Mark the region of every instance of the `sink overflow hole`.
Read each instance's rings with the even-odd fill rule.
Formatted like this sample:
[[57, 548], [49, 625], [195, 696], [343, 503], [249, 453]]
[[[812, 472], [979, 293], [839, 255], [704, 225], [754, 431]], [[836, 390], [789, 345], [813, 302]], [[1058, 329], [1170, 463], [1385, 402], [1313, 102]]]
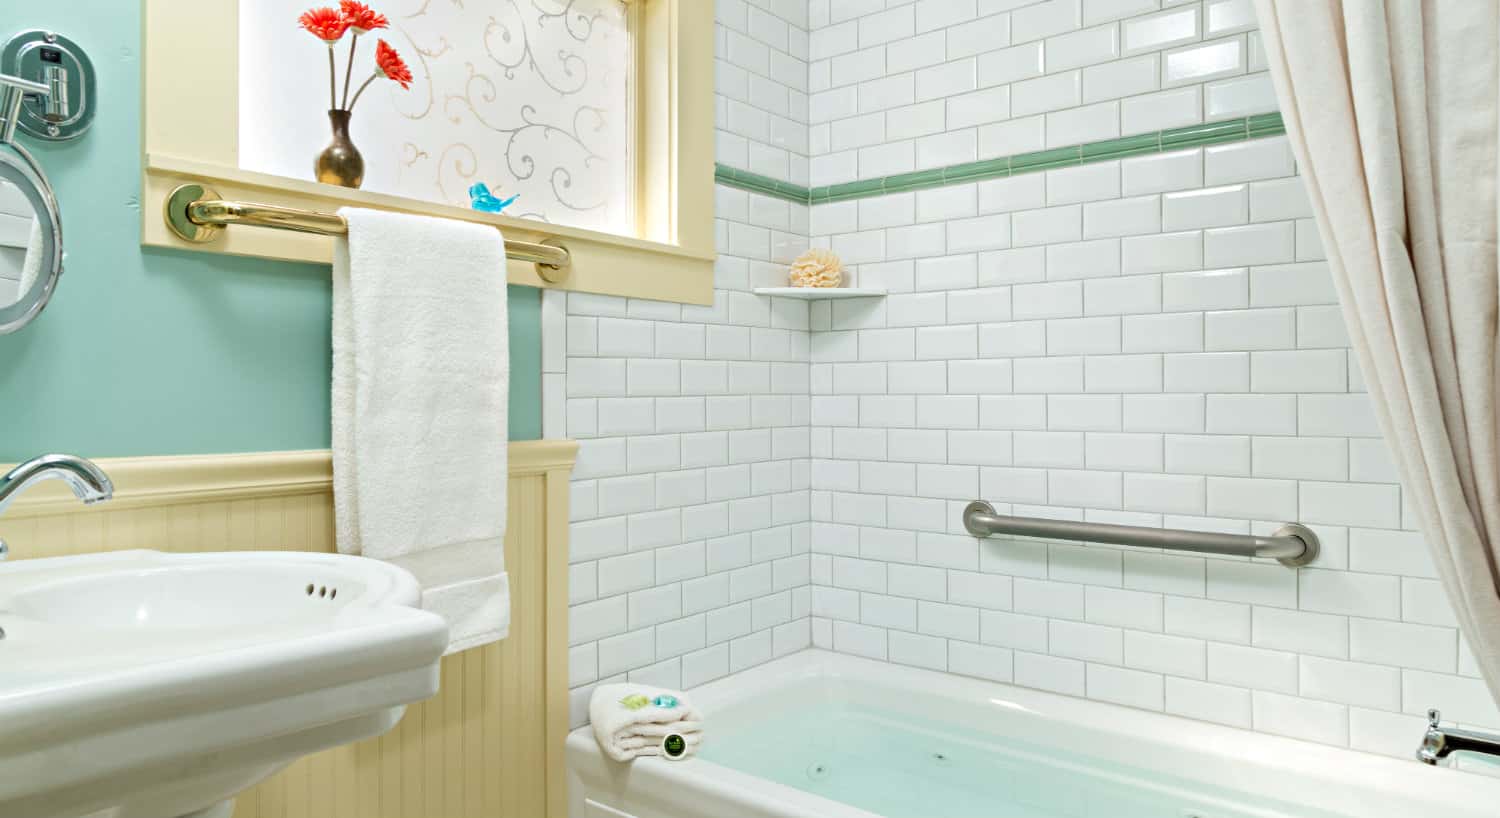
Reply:
[[318, 586], [310, 583], [305, 588], [305, 594], [310, 597], [315, 594], [320, 598], [325, 598], [331, 600], [337, 597], [337, 588], [330, 588], [326, 586]]

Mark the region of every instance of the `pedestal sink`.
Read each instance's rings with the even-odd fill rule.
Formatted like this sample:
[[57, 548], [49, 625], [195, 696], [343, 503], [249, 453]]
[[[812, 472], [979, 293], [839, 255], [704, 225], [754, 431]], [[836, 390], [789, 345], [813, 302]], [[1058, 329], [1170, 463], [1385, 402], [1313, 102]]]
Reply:
[[421, 590], [409, 574], [386, 563], [337, 555], [276, 552], [191, 554], [135, 551], [4, 563], [0, 565], [0, 818], [128, 818], [227, 817], [233, 796], [304, 755], [385, 732], [398, 722], [407, 704], [435, 695], [448, 632], [442, 618], [418, 609]]

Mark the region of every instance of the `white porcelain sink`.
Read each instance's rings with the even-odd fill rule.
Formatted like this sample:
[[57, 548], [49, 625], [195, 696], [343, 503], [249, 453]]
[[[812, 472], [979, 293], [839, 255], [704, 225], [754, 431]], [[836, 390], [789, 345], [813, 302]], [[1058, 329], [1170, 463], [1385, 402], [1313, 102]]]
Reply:
[[135, 551], [0, 564], [0, 814], [0, 818], [169, 818], [191, 814], [228, 815], [225, 801], [305, 754], [380, 734], [397, 724], [407, 704], [435, 695], [448, 631], [441, 617], [419, 610], [420, 590], [411, 575], [386, 563], [338, 555], [274, 552], [180, 555]]

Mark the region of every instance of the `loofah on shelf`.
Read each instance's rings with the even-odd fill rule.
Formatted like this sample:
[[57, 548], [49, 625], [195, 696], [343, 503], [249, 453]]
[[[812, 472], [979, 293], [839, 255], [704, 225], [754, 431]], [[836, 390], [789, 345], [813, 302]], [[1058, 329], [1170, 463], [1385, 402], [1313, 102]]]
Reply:
[[839, 287], [843, 280], [843, 266], [838, 256], [829, 250], [813, 247], [797, 258], [790, 268], [789, 283], [794, 287], [829, 288]]

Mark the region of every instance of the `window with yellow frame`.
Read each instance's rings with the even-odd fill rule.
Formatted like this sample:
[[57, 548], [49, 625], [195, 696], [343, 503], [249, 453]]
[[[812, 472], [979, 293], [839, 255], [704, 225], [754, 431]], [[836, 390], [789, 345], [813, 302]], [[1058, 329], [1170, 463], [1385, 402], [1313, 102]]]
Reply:
[[[211, 188], [219, 197], [329, 213], [343, 206], [373, 207], [494, 223], [512, 240], [564, 244], [574, 261], [561, 281], [545, 283], [528, 263], [511, 262], [508, 279], [515, 283], [692, 303], [708, 303], [712, 296], [713, 4], [689, 0], [558, 0], [459, 4], [441, 0], [390, 0], [369, 4], [385, 17], [358, 31], [299, 30], [296, 20], [308, 0], [145, 0], [144, 193], [158, 204], [185, 181]], [[188, 245], [165, 229], [158, 206], [145, 208], [143, 242], [272, 258], [321, 261], [331, 257], [331, 239], [256, 228], [231, 228], [209, 245]], [[349, 111], [349, 138], [363, 156], [364, 176], [358, 189], [317, 181], [318, 158], [338, 125], [329, 112]], [[470, 209], [471, 187], [483, 182], [496, 205], [516, 196], [499, 215]]]

